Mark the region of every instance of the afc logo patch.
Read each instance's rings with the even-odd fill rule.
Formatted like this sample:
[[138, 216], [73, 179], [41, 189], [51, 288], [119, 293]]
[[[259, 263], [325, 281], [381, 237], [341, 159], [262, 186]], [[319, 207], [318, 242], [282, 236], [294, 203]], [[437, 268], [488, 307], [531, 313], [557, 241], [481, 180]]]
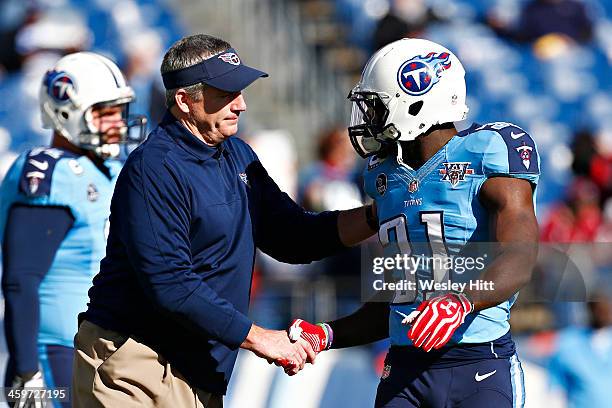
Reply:
[[397, 74], [397, 80], [399, 85], [402, 90], [410, 95], [422, 95], [426, 93], [440, 80], [442, 72], [451, 67], [450, 54], [445, 52], [437, 54], [432, 51], [424, 57], [420, 56], [416, 56], [405, 62], [400, 67]]
[[377, 176], [376, 181], [376, 189], [378, 193], [382, 196], [386, 193], [387, 187], [387, 177], [385, 173], [381, 173]]
[[444, 168], [438, 170], [441, 176], [442, 176], [440, 180], [443, 181], [447, 181], [454, 187], [460, 182], [465, 181], [465, 176], [468, 175], [474, 174], [474, 170], [469, 168], [470, 162], [444, 162], [443, 164]]
[[76, 86], [75, 82], [66, 72], [50, 70], [45, 74], [44, 82], [47, 88], [47, 92], [49, 96], [58, 102], [63, 103], [67, 102], [76, 91]]

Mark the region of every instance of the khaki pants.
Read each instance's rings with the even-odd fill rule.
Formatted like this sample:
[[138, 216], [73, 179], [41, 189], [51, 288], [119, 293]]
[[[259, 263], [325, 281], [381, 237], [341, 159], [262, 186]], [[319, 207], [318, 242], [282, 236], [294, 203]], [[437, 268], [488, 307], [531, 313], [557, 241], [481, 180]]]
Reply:
[[174, 408], [184, 407], [203, 408], [222, 408], [222, 397], [190, 387], [183, 377], [161, 356], [147, 346], [127, 336], [105, 329], [85, 320], [81, 323], [75, 339], [75, 351], [72, 387], [72, 403], [74, 408], [91, 408], [98, 407], [121, 408], [139, 407]]

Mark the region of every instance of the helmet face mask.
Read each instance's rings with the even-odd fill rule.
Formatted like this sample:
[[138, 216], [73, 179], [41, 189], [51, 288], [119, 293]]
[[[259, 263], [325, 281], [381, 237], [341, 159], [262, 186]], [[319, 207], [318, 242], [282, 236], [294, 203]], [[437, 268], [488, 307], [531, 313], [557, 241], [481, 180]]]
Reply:
[[[146, 117], [142, 115], [129, 115], [129, 101], [119, 101], [97, 103], [89, 108], [83, 115], [84, 126], [89, 130], [78, 135], [78, 146], [85, 149], [94, 151], [96, 154], [104, 158], [109, 157], [116, 157], [120, 154], [121, 146], [136, 145], [141, 143], [146, 137]], [[116, 107], [120, 110], [120, 117], [115, 116], [114, 118], [109, 120], [105, 116], [104, 112]], [[101, 116], [96, 117], [96, 113]]]
[[375, 92], [361, 91], [357, 87], [349, 93], [348, 99], [353, 103], [350, 124], [348, 129], [349, 137], [354, 148], [360, 156], [365, 158], [374, 154], [382, 150], [384, 146], [397, 140], [401, 136], [393, 124], [385, 124], [389, 115], [389, 111], [383, 99], [389, 97]]
[[359, 154], [365, 157], [384, 149], [390, 144], [399, 141], [410, 141], [427, 132], [433, 126], [457, 121], [465, 119], [468, 109], [466, 105], [465, 72], [459, 60], [448, 49], [431, 41], [419, 39], [402, 39], [389, 44], [375, 53], [366, 64], [359, 83], [348, 96], [353, 104], [349, 134], [354, 147]]
[[[77, 147], [92, 151], [101, 158], [117, 157], [121, 151], [120, 145], [140, 143], [144, 140], [146, 120], [143, 116], [130, 116], [128, 112], [129, 103], [135, 99], [134, 91], [127, 84], [119, 68], [110, 60], [100, 55], [87, 52], [82, 52], [68, 55], [59, 60], [55, 67], [44, 75], [39, 95], [43, 127], [52, 129]], [[114, 131], [118, 138], [108, 138], [107, 134], [109, 130], [100, 131], [94, 123], [94, 110], [103, 109], [116, 106], [122, 107], [122, 121], [119, 131]]]

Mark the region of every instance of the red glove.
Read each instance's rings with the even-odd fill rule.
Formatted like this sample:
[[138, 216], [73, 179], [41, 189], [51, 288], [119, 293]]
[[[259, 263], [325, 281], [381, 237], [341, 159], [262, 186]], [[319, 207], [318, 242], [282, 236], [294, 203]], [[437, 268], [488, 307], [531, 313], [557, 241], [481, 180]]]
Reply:
[[331, 347], [333, 336], [333, 332], [330, 326], [325, 323], [312, 324], [301, 319], [293, 320], [288, 329], [289, 338], [293, 341], [297, 341], [300, 337], [305, 340], [311, 345], [314, 352], [318, 353]]
[[444, 346], [450, 339], [457, 328], [465, 321], [465, 317], [475, 309], [467, 296], [461, 293], [455, 293], [438, 296], [421, 303], [417, 309], [420, 313], [414, 322], [408, 333], [408, 337], [416, 347], [421, 347], [427, 352], [433, 349], [438, 349]]

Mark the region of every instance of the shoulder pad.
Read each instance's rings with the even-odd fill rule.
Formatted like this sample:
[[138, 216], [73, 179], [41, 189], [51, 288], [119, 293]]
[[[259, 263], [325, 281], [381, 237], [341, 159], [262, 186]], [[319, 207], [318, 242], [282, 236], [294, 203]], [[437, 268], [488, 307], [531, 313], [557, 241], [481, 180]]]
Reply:
[[[539, 156], [535, 142], [527, 132], [516, 125], [506, 122], [495, 122], [482, 125], [474, 125], [470, 128], [460, 133], [460, 136], [465, 136], [483, 131], [492, 131], [500, 136], [488, 142], [485, 154], [489, 162], [499, 162], [498, 165], [502, 162], [507, 166], [508, 173], [520, 173], [539, 174]], [[494, 152], [505, 152], [503, 159], [501, 154], [494, 154]], [[487, 167], [487, 163], [485, 163], [485, 168]], [[501, 148], [505, 145], [505, 149]], [[492, 165], [495, 163], [488, 163]]]
[[54, 148], [39, 147], [33, 149], [26, 154], [20, 180], [20, 191], [27, 196], [34, 197], [49, 196], [51, 187], [51, 179], [57, 162], [63, 157], [72, 157], [73, 155], [62, 150]]

